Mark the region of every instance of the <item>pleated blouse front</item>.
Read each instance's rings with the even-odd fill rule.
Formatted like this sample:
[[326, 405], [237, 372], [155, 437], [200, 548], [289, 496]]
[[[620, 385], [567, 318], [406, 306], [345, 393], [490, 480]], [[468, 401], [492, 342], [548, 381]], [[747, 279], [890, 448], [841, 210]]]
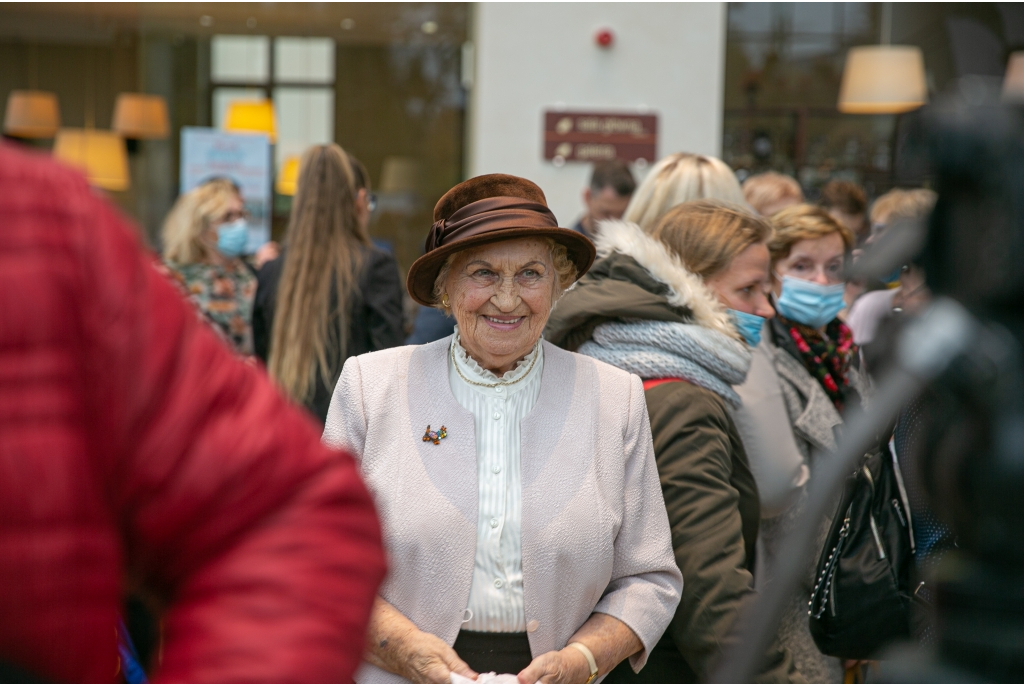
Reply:
[[456, 328], [448, 358], [450, 388], [458, 403], [474, 415], [479, 494], [476, 554], [469, 603], [464, 614], [463, 629], [486, 632], [525, 632], [527, 628], [523, 597], [522, 548], [521, 542], [522, 496], [520, 424], [533, 408], [540, 392], [543, 363], [543, 352], [539, 342], [528, 355], [500, 379], [466, 354]]

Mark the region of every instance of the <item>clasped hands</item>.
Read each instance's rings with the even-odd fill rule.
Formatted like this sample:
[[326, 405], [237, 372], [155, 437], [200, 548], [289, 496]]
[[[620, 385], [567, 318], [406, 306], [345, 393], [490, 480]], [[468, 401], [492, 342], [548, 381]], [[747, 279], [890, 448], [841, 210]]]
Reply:
[[[417, 634], [409, 635], [402, 648], [406, 655], [404, 676], [415, 683], [450, 683], [452, 672], [474, 680], [479, 675], [467, 665], [447, 643], [431, 634], [417, 630]], [[519, 683], [585, 683], [590, 675], [590, 668], [586, 658], [578, 649], [568, 647], [558, 651], [550, 651], [535, 658], [518, 676]]]

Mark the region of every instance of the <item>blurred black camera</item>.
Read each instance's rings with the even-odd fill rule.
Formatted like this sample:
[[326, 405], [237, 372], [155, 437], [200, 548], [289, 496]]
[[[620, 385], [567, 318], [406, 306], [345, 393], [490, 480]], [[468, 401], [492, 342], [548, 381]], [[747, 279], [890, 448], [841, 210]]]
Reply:
[[[910, 459], [927, 492], [930, 508], [955, 534], [956, 548], [943, 556], [936, 573], [933, 620], [936, 637], [929, 650], [902, 648], [888, 657], [880, 679], [891, 682], [1019, 681], [1024, 674], [1024, 108], [1001, 102], [998, 86], [977, 78], [962, 82], [954, 91], [919, 114], [906, 140], [911, 159], [928, 167], [938, 201], [917, 251], [908, 239], [905, 249], [919, 252], [913, 261], [923, 268], [931, 293], [958, 301], [976, 320], [976, 333], [968, 349], [954, 358], [918, 397], [921, 419], [918, 445]], [[887, 367], [886, 345], [875, 346], [877, 368]], [[898, 337], [897, 323], [888, 334]]]

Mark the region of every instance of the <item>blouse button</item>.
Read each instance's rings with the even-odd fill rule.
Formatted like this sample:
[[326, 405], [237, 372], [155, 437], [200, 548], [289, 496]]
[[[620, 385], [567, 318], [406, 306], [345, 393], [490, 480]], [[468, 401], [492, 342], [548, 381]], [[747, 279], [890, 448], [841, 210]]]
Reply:
[[495, 579], [494, 582], [494, 587], [500, 589], [503, 585], [503, 581], [500, 579]]
[[464, 613], [463, 620], [464, 623], [469, 621], [473, 618], [473, 613], [470, 609], [466, 609]]
[[529, 621], [526, 625], [527, 632], [535, 632], [539, 626], [539, 622], [535, 619]]
[[492, 472], [496, 474], [500, 473], [501, 469], [502, 468], [498, 465], [494, 465], [493, 467], [492, 465]]
[[491, 528], [496, 528], [499, 524], [498, 520], [496, 518], [492, 518], [489, 523]]
[[501, 419], [501, 415], [499, 412], [495, 412], [492, 417], [496, 420], [500, 420]]
[[503, 387], [499, 386], [494, 390], [498, 393], [503, 393], [504, 389]]

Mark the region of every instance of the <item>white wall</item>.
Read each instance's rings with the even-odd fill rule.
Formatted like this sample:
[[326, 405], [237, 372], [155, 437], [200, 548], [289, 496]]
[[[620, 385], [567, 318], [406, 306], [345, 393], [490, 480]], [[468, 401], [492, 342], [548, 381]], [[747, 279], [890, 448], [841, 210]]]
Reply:
[[[720, 155], [722, 128], [726, 6], [722, 3], [476, 3], [472, 37], [476, 55], [468, 124], [468, 175], [501, 172], [523, 176], [540, 184], [561, 226], [571, 225], [581, 211], [580, 195], [589, 178], [590, 164], [569, 162], [559, 169], [543, 158], [543, 110], [556, 108], [637, 112], [645, 107], [659, 116], [658, 156], [680, 151]], [[599, 28], [610, 28], [616, 37], [612, 48], [598, 48], [593, 37]]]

